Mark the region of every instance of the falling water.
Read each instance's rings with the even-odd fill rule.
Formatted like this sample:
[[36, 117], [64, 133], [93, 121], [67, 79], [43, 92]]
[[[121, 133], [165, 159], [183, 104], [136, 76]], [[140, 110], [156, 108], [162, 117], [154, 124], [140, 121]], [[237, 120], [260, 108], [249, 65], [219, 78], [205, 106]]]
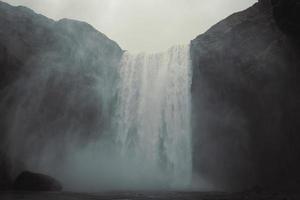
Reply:
[[154, 186], [173, 188], [184, 188], [189, 187], [192, 169], [190, 121], [191, 97], [190, 93], [191, 79], [191, 69], [189, 53], [189, 46], [176, 46], [169, 49], [166, 53], [148, 54], [143, 53], [135, 55], [125, 53], [122, 59], [119, 72], [120, 74], [120, 81], [118, 91], [118, 99], [116, 119], [117, 127], [115, 138], [120, 156], [123, 161], [123, 166], [124, 176], [129, 173], [132, 182], [147, 184]]

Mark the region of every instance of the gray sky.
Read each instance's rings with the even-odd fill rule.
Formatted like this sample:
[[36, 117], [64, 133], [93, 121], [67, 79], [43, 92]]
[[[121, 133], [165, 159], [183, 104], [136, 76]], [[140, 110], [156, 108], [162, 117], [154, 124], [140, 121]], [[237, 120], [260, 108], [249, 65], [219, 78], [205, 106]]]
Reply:
[[162, 51], [176, 44], [187, 44], [194, 38], [222, 19], [235, 12], [246, 9], [258, 0], [3, 0], [14, 5], [23, 5], [29, 7], [39, 13], [56, 20], [63, 18], [70, 18], [88, 22], [101, 32], [117, 42], [123, 49], [135, 52], [145, 51], [149, 52]]

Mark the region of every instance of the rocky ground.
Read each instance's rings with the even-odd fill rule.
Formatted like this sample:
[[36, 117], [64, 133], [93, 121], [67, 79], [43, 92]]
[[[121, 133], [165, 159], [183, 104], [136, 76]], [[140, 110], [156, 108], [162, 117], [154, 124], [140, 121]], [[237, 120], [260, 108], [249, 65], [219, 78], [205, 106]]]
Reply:
[[69, 193], [71, 192], [4, 192], [0, 193], [0, 199], [3, 200], [130, 200], [128, 199], [137, 200], [157, 199], [162, 200], [194, 200], [192, 199], [201, 200], [295, 200], [300, 199], [300, 195], [291, 195], [275, 193], [263, 193], [259, 194], [255, 193], [239, 193], [231, 194], [227, 193], [205, 192], [105, 192], [97, 194]]

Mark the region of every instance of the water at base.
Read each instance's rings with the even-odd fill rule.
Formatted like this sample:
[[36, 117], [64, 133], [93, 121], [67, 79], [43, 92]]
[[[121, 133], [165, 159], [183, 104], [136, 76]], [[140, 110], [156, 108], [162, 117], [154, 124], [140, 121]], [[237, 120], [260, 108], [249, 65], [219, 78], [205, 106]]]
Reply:
[[175, 46], [169, 49], [167, 52], [154, 54], [140, 54], [132, 55], [129, 53], [124, 53], [119, 70], [120, 81], [118, 88], [118, 101], [116, 109], [114, 138], [117, 150], [121, 160], [120, 165], [120, 169], [124, 182], [128, 182], [135, 187], [142, 183], [147, 187], [153, 187], [175, 189], [184, 189], [190, 186], [192, 170], [192, 156], [190, 115], [191, 103], [191, 96], [190, 91], [192, 74], [189, 51], [189, 45], [184, 46]]

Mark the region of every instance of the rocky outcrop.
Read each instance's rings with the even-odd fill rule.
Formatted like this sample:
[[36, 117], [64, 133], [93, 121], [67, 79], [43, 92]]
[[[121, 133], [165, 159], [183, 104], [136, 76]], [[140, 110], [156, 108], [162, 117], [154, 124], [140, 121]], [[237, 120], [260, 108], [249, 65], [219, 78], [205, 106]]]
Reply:
[[[300, 114], [299, 67], [300, 67], [299, 46], [295, 43], [295, 39], [288, 34], [278, 25], [290, 21], [284, 17], [278, 21], [278, 6], [274, 8], [269, 0], [263, 0], [246, 10], [232, 15], [214, 26], [205, 33], [194, 39], [191, 43], [191, 53], [194, 73], [192, 86], [194, 155], [194, 169], [200, 173], [202, 177], [210, 181], [219, 188], [234, 189], [251, 187], [256, 184], [265, 187], [291, 187], [298, 184], [300, 179], [299, 169], [300, 165], [299, 133], [300, 127], [298, 122]], [[298, 25], [293, 22], [288, 24]]]
[[62, 186], [58, 181], [51, 177], [43, 174], [28, 172], [30, 171], [24, 171], [17, 177], [13, 184], [13, 188], [16, 190], [25, 191], [60, 191], [62, 190]]
[[[65, 145], [82, 145], [86, 141], [103, 134], [107, 128], [115, 95], [113, 88], [117, 77], [116, 69], [123, 52], [116, 43], [86, 23], [67, 19], [63, 19], [59, 21], [54, 21], [36, 13], [26, 7], [14, 7], [0, 1], [0, 108], [1, 112], [0, 121], [1, 137], [0, 135], [1, 169], [0, 180], [7, 180], [7, 174], [15, 175], [26, 167], [26, 161], [29, 154], [31, 158], [39, 159], [41, 154], [47, 152], [48, 159], [59, 159], [64, 156]], [[13, 166], [9, 168], [1, 166]]]

